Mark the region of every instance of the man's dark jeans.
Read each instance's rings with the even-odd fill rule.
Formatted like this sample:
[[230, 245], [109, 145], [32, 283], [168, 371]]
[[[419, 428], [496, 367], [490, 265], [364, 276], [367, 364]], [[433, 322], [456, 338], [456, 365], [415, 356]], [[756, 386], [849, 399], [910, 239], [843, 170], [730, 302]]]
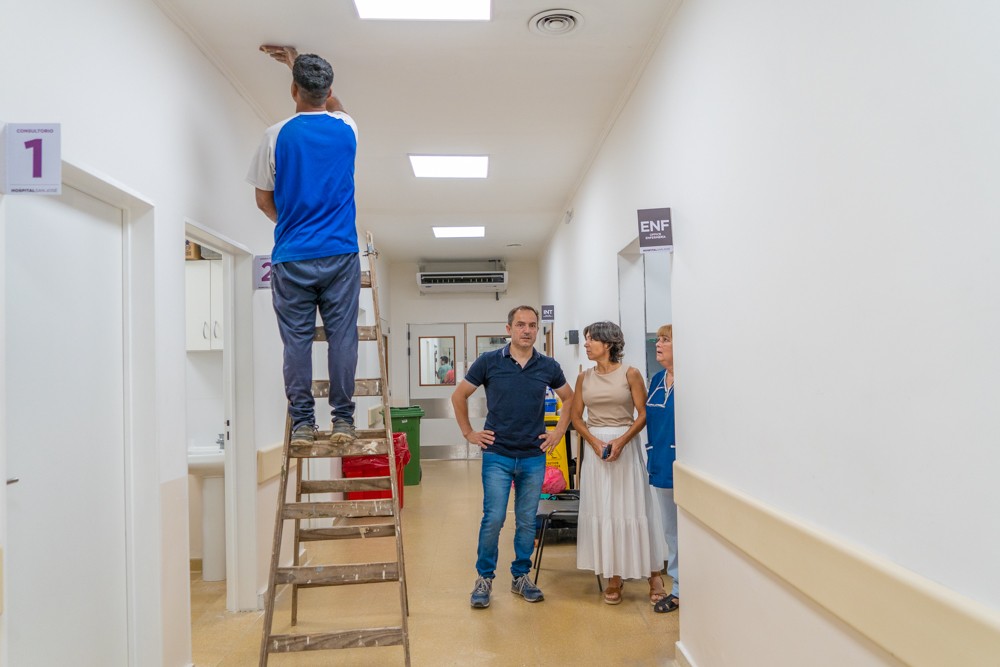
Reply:
[[360, 261], [357, 253], [308, 260], [285, 262], [273, 265], [271, 278], [273, 302], [284, 347], [284, 380], [293, 426], [315, 423], [314, 400], [311, 390], [312, 378], [312, 348], [318, 309], [327, 336], [330, 388], [329, 401], [334, 419], [353, 424], [355, 405], [353, 398], [358, 352], [357, 322], [359, 306], [360, 276]]

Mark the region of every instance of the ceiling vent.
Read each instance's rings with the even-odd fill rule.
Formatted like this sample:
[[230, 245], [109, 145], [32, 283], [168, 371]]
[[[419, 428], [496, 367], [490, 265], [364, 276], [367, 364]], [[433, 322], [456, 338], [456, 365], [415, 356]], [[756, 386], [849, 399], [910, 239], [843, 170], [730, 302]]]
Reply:
[[444, 262], [430, 263], [420, 266], [415, 278], [421, 293], [468, 292], [486, 292], [497, 293], [506, 292], [508, 287], [508, 273], [504, 262], [500, 260], [490, 260], [473, 262]]
[[574, 11], [563, 9], [552, 9], [538, 13], [530, 19], [528, 25], [530, 30], [537, 34], [548, 36], [562, 36], [568, 34], [584, 24], [582, 15]]

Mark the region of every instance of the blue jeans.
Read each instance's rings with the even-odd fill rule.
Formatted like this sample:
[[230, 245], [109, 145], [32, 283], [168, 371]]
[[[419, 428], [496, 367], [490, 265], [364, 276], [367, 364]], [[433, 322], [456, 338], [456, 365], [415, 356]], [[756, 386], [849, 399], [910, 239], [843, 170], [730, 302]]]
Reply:
[[357, 324], [360, 286], [360, 261], [357, 253], [307, 260], [278, 263], [272, 267], [272, 297], [284, 350], [283, 374], [293, 428], [301, 424], [315, 424], [314, 400], [312, 393], [312, 348], [318, 310], [324, 326], [328, 343], [328, 367], [330, 383], [329, 401], [334, 419], [353, 424], [355, 405], [353, 398], [358, 352]]
[[515, 490], [515, 536], [514, 540], [515, 558], [511, 565], [511, 573], [515, 577], [527, 574], [530, 570], [534, 543], [537, 510], [544, 478], [546, 457], [514, 458], [486, 451], [482, 458], [483, 513], [478, 542], [478, 553], [476, 566], [479, 576], [494, 579], [498, 556], [499, 535], [505, 521], [512, 482]]

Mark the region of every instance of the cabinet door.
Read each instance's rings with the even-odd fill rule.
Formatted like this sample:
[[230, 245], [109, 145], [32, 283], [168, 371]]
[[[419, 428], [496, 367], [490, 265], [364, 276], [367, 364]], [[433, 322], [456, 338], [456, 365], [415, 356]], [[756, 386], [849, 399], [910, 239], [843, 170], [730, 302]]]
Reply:
[[187, 350], [211, 350], [211, 340], [210, 261], [185, 261], [185, 272], [186, 318], [185, 325]]
[[212, 260], [207, 262], [210, 266], [210, 326], [211, 330], [210, 341], [210, 350], [222, 350], [224, 337], [223, 282], [222, 260]]

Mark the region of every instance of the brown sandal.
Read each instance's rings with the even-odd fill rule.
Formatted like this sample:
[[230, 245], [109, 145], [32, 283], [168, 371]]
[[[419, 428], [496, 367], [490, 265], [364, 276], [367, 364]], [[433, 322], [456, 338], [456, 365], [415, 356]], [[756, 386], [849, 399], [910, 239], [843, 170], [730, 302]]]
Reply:
[[613, 578], [605, 588], [603, 598], [605, 603], [611, 605], [616, 605], [622, 603], [622, 594], [624, 583], [620, 578], [617, 585], [613, 585]]
[[663, 581], [661, 575], [656, 575], [649, 578], [648, 580], [650, 587], [649, 596], [650, 604], [655, 606], [659, 601], [665, 599], [668, 595], [664, 587]]

